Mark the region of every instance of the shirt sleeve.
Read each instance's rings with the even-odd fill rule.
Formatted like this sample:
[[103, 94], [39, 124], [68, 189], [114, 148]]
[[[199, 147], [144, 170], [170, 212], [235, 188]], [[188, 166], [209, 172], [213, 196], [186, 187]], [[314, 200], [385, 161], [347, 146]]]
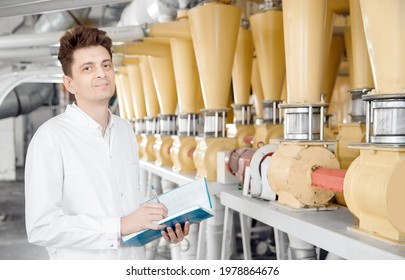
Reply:
[[96, 217], [82, 214], [74, 215], [68, 215], [64, 214], [62, 207], [63, 175], [63, 160], [57, 139], [49, 130], [45, 132], [39, 129], [30, 144], [27, 153], [25, 169], [26, 229], [29, 242], [40, 246], [88, 249], [114, 249], [118, 248], [120, 236], [120, 217]]

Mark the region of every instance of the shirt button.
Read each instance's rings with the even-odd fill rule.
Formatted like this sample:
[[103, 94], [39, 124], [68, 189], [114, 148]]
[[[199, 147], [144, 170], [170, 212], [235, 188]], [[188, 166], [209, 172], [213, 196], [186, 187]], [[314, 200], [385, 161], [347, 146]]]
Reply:
[[123, 195], [123, 193], [121, 193], [121, 198]]
[[113, 248], [114, 246], [114, 244], [111, 244], [110, 247]]

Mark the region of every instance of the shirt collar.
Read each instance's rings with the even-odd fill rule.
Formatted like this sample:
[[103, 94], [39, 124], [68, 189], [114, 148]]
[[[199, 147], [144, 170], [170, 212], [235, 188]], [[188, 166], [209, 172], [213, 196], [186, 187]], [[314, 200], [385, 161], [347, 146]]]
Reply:
[[[78, 107], [76, 103], [74, 101], [72, 104], [67, 106], [66, 111], [67, 114], [72, 116], [74, 119], [78, 121], [78, 124], [82, 124], [91, 128], [97, 129], [101, 131], [102, 131], [102, 126], [98, 123], [86, 113]], [[109, 119], [109, 120], [106, 131], [109, 131], [114, 125], [111, 111], [109, 110], [108, 109]]]

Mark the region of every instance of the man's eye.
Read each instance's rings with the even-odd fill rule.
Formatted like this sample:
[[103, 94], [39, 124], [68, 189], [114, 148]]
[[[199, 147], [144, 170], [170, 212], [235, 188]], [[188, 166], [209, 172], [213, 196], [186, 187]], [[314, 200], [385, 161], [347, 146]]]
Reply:
[[83, 70], [84, 71], [86, 71], [87, 72], [91, 70], [91, 67], [87, 66], [88, 67], [84, 67]]
[[110, 64], [106, 64], [105, 63], [104, 68], [109, 69], [113, 68], [112, 67], [112, 65]]

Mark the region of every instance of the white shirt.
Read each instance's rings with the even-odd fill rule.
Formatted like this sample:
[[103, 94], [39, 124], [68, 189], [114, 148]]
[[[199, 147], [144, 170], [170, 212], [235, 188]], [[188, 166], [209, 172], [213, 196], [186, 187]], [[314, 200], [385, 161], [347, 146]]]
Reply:
[[120, 217], [128, 214], [138, 208], [144, 196], [140, 191], [139, 174], [138, 149], [135, 136], [129, 124], [115, 115], [110, 114], [110, 119], [104, 138], [102, 134], [102, 127], [75, 105], [68, 105], [65, 112], [47, 121], [36, 132], [28, 148], [25, 169], [26, 223], [28, 241], [37, 245], [46, 246], [51, 259], [145, 259], [144, 247], [126, 247], [120, 244]]

